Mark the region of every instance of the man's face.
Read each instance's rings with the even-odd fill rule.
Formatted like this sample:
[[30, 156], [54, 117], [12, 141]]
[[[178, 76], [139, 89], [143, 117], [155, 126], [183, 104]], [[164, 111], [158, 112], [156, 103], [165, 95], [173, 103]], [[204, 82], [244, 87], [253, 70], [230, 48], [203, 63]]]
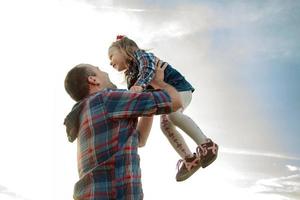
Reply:
[[110, 51], [109, 54], [109, 58], [111, 62], [110, 63], [111, 66], [118, 71], [122, 71], [126, 69], [127, 69], [127, 65], [125, 55], [117, 48], [113, 47]]
[[111, 82], [109, 78], [108, 73], [105, 72], [100, 70], [98, 67], [94, 67], [93, 65], [92, 69], [93, 71], [96, 75], [95, 74], [95, 78], [97, 82], [98, 83], [99, 83], [102, 88], [116, 88], [116, 86]]

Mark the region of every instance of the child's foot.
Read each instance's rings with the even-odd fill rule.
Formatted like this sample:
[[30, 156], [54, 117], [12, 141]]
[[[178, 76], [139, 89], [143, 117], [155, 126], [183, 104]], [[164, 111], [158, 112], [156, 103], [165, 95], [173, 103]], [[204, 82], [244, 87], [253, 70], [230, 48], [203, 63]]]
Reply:
[[199, 158], [198, 155], [194, 153], [193, 157], [182, 159], [179, 160], [177, 165], [178, 171], [177, 175], [176, 176], [176, 181], [183, 181], [185, 180], [195, 173], [201, 166], [200, 156]]
[[198, 146], [196, 150], [197, 153], [201, 160], [201, 165], [204, 169], [206, 167], [216, 160], [218, 152], [218, 145], [211, 140], [212, 139], [207, 139], [207, 142]]

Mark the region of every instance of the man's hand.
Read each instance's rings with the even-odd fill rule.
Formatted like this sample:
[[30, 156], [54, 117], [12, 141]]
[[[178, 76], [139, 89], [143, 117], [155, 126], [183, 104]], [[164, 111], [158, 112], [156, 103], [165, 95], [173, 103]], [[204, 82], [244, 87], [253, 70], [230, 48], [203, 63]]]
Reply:
[[142, 92], [143, 91], [143, 87], [134, 85], [134, 87], [133, 85], [130, 89], [130, 91], [135, 92]]
[[157, 66], [154, 79], [150, 83], [153, 88], [156, 89], [162, 89], [164, 90], [170, 95], [172, 103], [172, 107], [174, 112], [178, 110], [178, 109], [182, 107], [182, 102], [179, 94], [177, 90], [172, 86], [164, 82], [164, 71], [166, 68], [168, 64], [160, 60], [157, 60]]
[[158, 84], [163, 82], [164, 78], [164, 71], [166, 68], [168, 64], [169, 63], [163, 62], [164, 61], [158, 59], [157, 57], [156, 59], [156, 67], [155, 76], [151, 82], [150, 85], [152, 85], [154, 87]]

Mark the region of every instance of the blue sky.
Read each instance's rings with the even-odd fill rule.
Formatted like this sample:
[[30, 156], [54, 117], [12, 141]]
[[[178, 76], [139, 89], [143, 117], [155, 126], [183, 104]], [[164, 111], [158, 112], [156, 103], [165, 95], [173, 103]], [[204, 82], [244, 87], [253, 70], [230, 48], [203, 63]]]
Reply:
[[[175, 166], [179, 157], [172, 149], [160, 131], [157, 117], [146, 148], [140, 149], [145, 200], [160, 199], [194, 199], [199, 190], [204, 198], [216, 199], [295, 200], [300, 198], [300, 148], [299, 144], [300, 94], [300, 24], [300, 1], [283, 1], [160, 1], [60, 0], [46, 1], [36, 0], [20, 1], [0, 2], [0, 20], [1, 24], [0, 43], [2, 77], [0, 81], [0, 89], [5, 95], [0, 104], [2, 127], [0, 145], [1, 158], [0, 177], [0, 200], [39, 200], [43, 194], [50, 194], [44, 200], [67, 199], [71, 197], [74, 184], [77, 180], [76, 157], [76, 145], [68, 143], [62, 123], [65, 116], [70, 110], [74, 103], [66, 94], [63, 87], [63, 81], [68, 69], [81, 62], [97, 65], [110, 74], [111, 79], [121, 87], [126, 87], [122, 83], [121, 75], [110, 68], [106, 50], [117, 34], [125, 34], [135, 40], [142, 48], [149, 49], [162, 59], [167, 61], [184, 74], [196, 89], [192, 102], [186, 113], [195, 120], [203, 131], [220, 145], [219, 159], [211, 166], [198, 172], [186, 182], [179, 184], [174, 179], [176, 172]], [[185, 137], [191, 149], [195, 150], [195, 145], [189, 138]]]
[[[300, 152], [296, 139], [299, 129], [298, 121], [300, 117], [300, 92], [299, 94], [300, 81], [299, 77], [300, 73], [300, 54], [299, 37], [300, 31], [299, 20], [300, 16], [298, 11], [300, 6], [299, 2], [293, 1], [288, 1], [282, 4], [282, 1], [253, 1], [249, 2], [243, 1], [231, 1], [231, 3], [219, 3], [222, 1], [216, 1], [208, 4], [221, 13], [220, 17], [230, 19], [237, 18], [237, 20], [241, 20], [238, 26], [218, 28], [211, 31], [215, 49], [217, 49], [219, 55], [229, 47], [231, 46], [244, 48], [249, 57], [241, 60], [233, 55], [231, 58], [234, 63], [237, 59], [237, 64], [233, 63], [232, 67], [238, 71], [238, 76], [245, 86], [245, 90], [248, 90], [256, 95], [256, 99], [261, 102], [260, 107], [261, 111], [266, 114], [266, 117], [269, 122], [276, 130], [270, 134], [280, 138], [280, 140], [285, 140], [286, 146], [285, 150], [298, 156]], [[252, 16], [253, 20], [248, 21], [246, 16]]]

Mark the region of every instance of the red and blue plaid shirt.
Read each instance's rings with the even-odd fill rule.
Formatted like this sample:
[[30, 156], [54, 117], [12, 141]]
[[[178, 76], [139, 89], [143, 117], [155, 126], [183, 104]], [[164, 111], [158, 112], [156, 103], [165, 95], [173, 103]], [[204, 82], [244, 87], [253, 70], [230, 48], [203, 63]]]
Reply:
[[139, 93], [135, 93], [123, 90], [114, 90], [108, 89], [89, 96], [81, 102], [75, 105], [73, 109], [66, 119], [65, 124], [72, 124], [74, 120], [78, 123], [77, 127], [78, 133], [77, 139], [78, 151], [78, 169], [80, 180], [75, 184], [74, 191], [74, 199], [79, 200], [110, 200], [114, 199], [123, 200], [138, 200], [143, 199], [143, 194], [141, 180], [140, 160], [137, 149], [138, 147], [138, 132], [136, 129], [138, 117], [143, 116], [150, 116], [154, 114], [167, 114], [171, 112], [171, 103], [170, 96], [164, 91], [156, 91]]
[[154, 78], [155, 74], [156, 67], [155, 62], [156, 58], [153, 53], [147, 52], [143, 50], [139, 49], [134, 52], [135, 57], [138, 62], [138, 68], [139, 72], [138, 74], [138, 78], [135, 84], [136, 85], [141, 86], [144, 88], [149, 85], [153, 78]]

